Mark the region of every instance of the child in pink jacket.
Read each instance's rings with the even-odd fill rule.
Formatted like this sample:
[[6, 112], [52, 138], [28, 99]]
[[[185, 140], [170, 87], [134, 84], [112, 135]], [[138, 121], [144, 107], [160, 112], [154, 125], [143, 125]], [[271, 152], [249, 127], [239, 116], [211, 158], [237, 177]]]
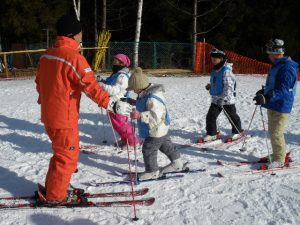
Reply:
[[[128, 97], [129, 93], [127, 91], [128, 85], [128, 81], [131, 75], [128, 67], [130, 66], [131, 62], [128, 56], [124, 54], [118, 54], [114, 56], [112, 69], [113, 71], [112, 75], [105, 80], [101, 80], [101, 85], [104, 90], [109, 93], [111, 98], [122, 99], [120, 98]], [[133, 130], [129, 119], [125, 116], [119, 114], [115, 114], [111, 112], [108, 112], [108, 117], [109, 115], [112, 125], [116, 132], [120, 135], [121, 139], [114, 145], [123, 148], [128, 143], [129, 146], [133, 146], [135, 141], [136, 146], [139, 144], [138, 137], [134, 138]]]

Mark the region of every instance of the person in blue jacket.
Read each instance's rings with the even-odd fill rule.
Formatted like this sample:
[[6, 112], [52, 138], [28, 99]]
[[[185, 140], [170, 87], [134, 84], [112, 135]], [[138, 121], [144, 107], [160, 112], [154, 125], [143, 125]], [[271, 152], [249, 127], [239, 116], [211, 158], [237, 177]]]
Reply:
[[268, 74], [266, 82], [264, 87], [256, 93], [256, 95], [253, 100], [256, 101], [255, 105], [260, 105], [267, 109], [268, 119], [268, 129], [270, 136], [273, 153], [270, 162], [269, 168], [275, 168], [284, 167], [285, 164], [286, 148], [284, 133], [288, 120], [289, 114], [291, 113], [296, 93], [297, 76], [299, 69], [299, 65], [289, 57], [284, 55], [284, 41], [280, 39], [274, 38], [269, 41], [266, 45], [266, 51], [270, 60], [273, 64]]
[[236, 109], [235, 102], [236, 104], [236, 79], [233, 73], [232, 68], [233, 64], [227, 61], [227, 57], [225, 51], [219, 48], [213, 48], [210, 54], [211, 60], [214, 67], [211, 73], [210, 83], [206, 85], [206, 88], [209, 92], [211, 96], [211, 104], [208, 112], [206, 118], [206, 134], [203, 138], [199, 138], [197, 142], [200, 143], [210, 142], [220, 138], [221, 136], [217, 129], [217, 119], [220, 114], [223, 110], [232, 127], [232, 135], [228, 138], [232, 141], [238, 140], [243, 137], [244, 134], [241, 125], [241, 121]]

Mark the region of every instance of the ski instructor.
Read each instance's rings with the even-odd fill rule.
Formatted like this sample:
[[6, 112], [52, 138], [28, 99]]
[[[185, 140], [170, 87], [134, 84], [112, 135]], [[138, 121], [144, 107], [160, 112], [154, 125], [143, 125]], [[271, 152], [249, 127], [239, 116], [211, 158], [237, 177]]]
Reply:
[[78, 128], [79, 108], [81, 95], [82, 91], [99, 106], [118, 114], [129, 115], [131, 111], [131, 106], [125, 102], [115, 101], [100, 87], [96, 80], [95, 75], [84, 57], [80, 53], [80, 44], [82, 40], [82, 31], [80, 22], [74, 17], [70, 15], [64, 15], [57, 21], [57, 38], [54, 47], [47, 49], [46, 53], [41, 56], [36, 79], [36, 88], [39, 95], [38, 102], [41, 106], [41, 121], [44, 123], [45, 129], [52, 143], [53, 156], [51, 158], [45, 183], [47, 203], [67, 202], [72, 203], [78, 200], [69, 197], [67, 191], [71, 177], [77, 168], [77, 164], [79, 156], [79, 133]]
[[253, 100], [256, 101], [255, 105], [261, 105], [267, 109], [268, 121], [268, 127], [273, 153], [271, 158], [272, 162], [270, 162], [269, 169], [276, 168], [280, 168], [285, 166], [286, 147], [284, 133], [288, 120], [289, 115], [292, 109], [296, 92], [297, 76], [299, 69], [299, 65], [289, 57], [284, 55], [284, 41], [277, 38], [272, 38], [266, 45], [266, 52], [273, 65], [268, 74], [265, 87], [257, 92]]

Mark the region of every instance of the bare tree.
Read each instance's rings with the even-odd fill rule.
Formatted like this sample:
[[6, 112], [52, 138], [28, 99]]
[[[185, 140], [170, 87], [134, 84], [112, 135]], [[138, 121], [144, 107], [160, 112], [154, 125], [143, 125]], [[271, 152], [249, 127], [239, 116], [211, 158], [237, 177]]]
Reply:
[[209, 14], [209, 13], [213, 13], [215, 11], [224, 3], [231, 0], [223, 0], [218, 3], [215, 7], [201, 14], [198, 14], [198, 3], [201, 2], [207, 2], [210, 0], [194, 0], [193, 3], [193, 13], [190, 13], [190, 12], [180, 8], [180, 7], [173, 3], [169, 0], [166, 0], [167, 3], [174, 8], [181, 12], [185, 14], [193, 17], [193, 29], [192, 33], [193, 37], [193, 48], [194, 46], [193, 55], [193, 63], [195, 60], [196, 50], [196, 46], [198, 34], [199, 35], [208, 33], [220, 25], [223, 21], [227, 14], [225, 14], [225, 16], [221, 18], [221, 20], [214, 25], [214, 26], [209, 29], [205, 31], [199, 32], [197, 32], [197, 20], [199, 17], [203, 17]]
[[143, 4], [143, 0], [138, 0], [138, 6], [137, 17], [136, 30], [135, 35], [134, 52], [134, 58], [133, 56], [134, 67], [137, 67], [138, 65], [139, 48], [140, 34], [141, 28], [142, 12]]
[[[107, 2], [106, 0], [102, 0], [102, 31], [106, 31], [107, 27]], [[106, 63], [106, 51], [102, 61], [102, 68], [104, 68]]]
[[197, 36], [197, 16], [198, 12], [197, 14], [198, 6], [198, 0], [194, 0], [194, 4], [193, 17], [193, 65], [194, 67], [196, 52]]
[[107, 24], [106, 26], [107, 22], [107, 2], [106, 0], [102, 0], [103, 11], [102, 12], [103, 16], [102, 23], [102, 29], [103, 31], [107, 29]]
[[80, 0], [77, 0], [77, 2], [76, 4], [76, 0], [73, 0], [74, 10], [77, 18], [80, 22], [80, 9], [81, 3], [80, 5]]
[[97, 45], [98, 39], [97, 41], [98, 36], [98, 32], [97, 19], [97, 0], [94, 0], [94, 28], [95, 42], [95, 46], [97, 46]]

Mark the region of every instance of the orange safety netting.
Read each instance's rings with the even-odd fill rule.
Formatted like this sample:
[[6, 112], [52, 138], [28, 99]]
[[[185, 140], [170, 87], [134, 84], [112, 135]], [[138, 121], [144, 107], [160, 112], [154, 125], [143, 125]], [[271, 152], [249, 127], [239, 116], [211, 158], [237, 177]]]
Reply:
[[[228, 58], [229, 62], [233, 63], [233, 72], [237, 74], [267, 74], [271, 67], [271, 64], [264, 63], [244, 56], [238, 54], [230, 51], [225, 51]], [[208, 73], [212, 70], [213, 66], [211, 62], [209, 54], [210, 54], [210, 52], [214, 46], [210, 44], [201, 42], [197, 42], [196, 47], [196, 51], [194, 69], [194, 73], [197, 74], [204, 74]], [[300, 80], [300, 71], [298, 74], [298, 80]]]

